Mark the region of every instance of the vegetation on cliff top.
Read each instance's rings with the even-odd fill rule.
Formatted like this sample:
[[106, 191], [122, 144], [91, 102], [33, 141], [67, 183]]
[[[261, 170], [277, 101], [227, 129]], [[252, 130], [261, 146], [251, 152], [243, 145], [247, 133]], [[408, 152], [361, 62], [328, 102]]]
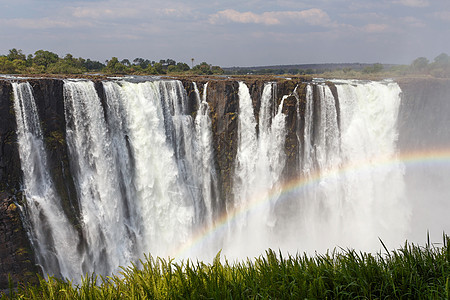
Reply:
[[76, 58], [69, 54], [61, 58], [55, 53], [41, 49], [32, 54], [26, 55], [20, 50], [14, 48], [6, 55], [0, 55], [0, 73], [7, 74], [88, 74], [99, 73], [113, 75], [191, 75], [220, 75], [224, 74], [231, 75], [311, 75], [329, 78], [377, 79], [390, 77], [427, 76], [442, 78], [450, 78], [450, 56], [445, 53], [439, 55], [431, 62], [425, 57], [416, 58], [410, 65], [393, 65], [387, 66], [377, 63], [359, 68], [348, 67], [329, 69], [325, 68], [321, 69], [302, 69], [301, 67], [293, 68], [274, 67], [268, 68], [257, 67], [253, 68], [230, 68], [225, 71], [220, 67], [203, 62], [194, 66], [194, 58], [191, 62], [192, 68], [187, 64], [170, 59], [155, 61], [142, 58], [136, 58], [132, 61], [125, 59], [120, 60], [115, 56], [103, 63], [82, 58]]
[[431, 299], [450, 299], [450, 256], [449, 237], [444, 235], [444, 246], [436, 247], [428, 242], [425, 247], [408, 244], [398, 250], [389, 252], [383, 243], [386, 253], [371, 254], [348, 250], [334, 251], [312, 257], [306, 255], [286, 256], [270, 250], [263, 256], [241, 263], [221, 262], [219, 254], [211, 264], [187, 261], [178, 264], [170, 260], [147, 258], [140, 267], [134, 266], [124, 268], [120, 275], [105, 278], [93, 276], [89, 276], [83, 279], [80, 285], [51, 277], [46, 281], [42, 279], [39, 286], [22, 286], [16, 291], [11, 290], [9, 298], [5, 294], [2, 299], [164, 299], [253, 299], [257, 298], [294, 299], [351, 299], [358, 298], [369, 299], [402, 298]]
[[223, 74], [223, 70], [219, 67], [203, 62], [190, 68], [186, 63], [178, 62], [172, 59], [161, 60], [158, 62], [136, 57], [131, 63], [129, 59], [120, 60], [115, 56], [103, 63], [82, 58], [76, 58], [69, 54], [64, 57], [60, 57], [55, 53], [44, 50], [38, 50], [33, 54], [25, 55], [22, 50], [10, 49], [7, 55], [0, 56], [0, 73], [7, 74], [73, 74], [96, 73], [126, 75], [124, 74], [147, 75], [180, 74], [207, 75], [218, 75]]
[[[264, 68], [260, 67], [250, 68], [234, 68], [226, 69], [224, 73], [236, 75], [246, 75], [250, 74], [255, 75], [269, 74], [276, 75], [286, 74], [295, 75], [313, 75], [328, 78], [344, 78], [367, 79], [377, 79], [390, 77], [427, 76], [442, 78], [450, 78], [450, 56], [445, 53], [443, 53], [434, 58], [433, 63], [423, 56], [416, 59], [409, 65], [384, 65], [380, 63], [376, 63], [371, 65], [351, 64], [316, 64], [321, 69], [315, 69], [311, 68], [303, 69], [300, 67], [291, 66], [288, 68], [279, 67]], [[350, 65], [346, 67], [337, 67], [335, 66]]]

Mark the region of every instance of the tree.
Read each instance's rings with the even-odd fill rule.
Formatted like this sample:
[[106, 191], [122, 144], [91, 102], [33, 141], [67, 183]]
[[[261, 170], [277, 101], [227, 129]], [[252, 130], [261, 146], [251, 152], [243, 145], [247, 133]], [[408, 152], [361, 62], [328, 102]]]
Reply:
[[29, 67], [32, 66], [33, 62], [33, 55], [31, 54], [30, 53], [27, 57], [26, 61], [26, 65]]
[[383, 66], [381, 63], [376, 63], [371, 66], [365, 67], [363, 70], [364, 73], [377, 73], [382, 71], [384, 67]]
[[21, 60], [25, 61], [26, 59], [26, 55], [22, 53], [22, 50], [18, 50], [15, 48], [9, 50], [9, 54], [7, 56], [8, 60], [12, 61], [17, 60]]
[[194, 66], [192, 70], [193, 70], [195, 74], [202, 75], [211, 75], [213, 74], [211, 70], [211, 66], [207, 63], [206, 62], [202, 62], [201, 64]]
[[160, 63], [155, 63], [153, 67], [155, 70], [157, 74], [166, 74], [166, 71], [164, 69], [162, 64]]
[[126, 67], [122, 64], [119, 61], [117, 57], [112, 57], [111, 60], [109, 60], [105, 69], [105, 70], [107, 73], [118, 74], [124, 74], [126, 69]]
[[215, 75], [220, 75], [224, 74], [224, 70], [218, 66], [212, 66], [211, 68], [211, 72]]
[[415, 71], [423, 71], [428, 67], [429, 61], [427, 58], [423, 57], [418, 57], [420, 58], [415, 59], [411, 64], [412, 69]]
[[190, 70], [190, 66], [189, 68], [188, 64], [180, 62], [178, 64], [177, 62], [177, 66], [176, 64], [178, 70], [182, 72]]
[[150, 62], [148, 59], [139, 58], [135, 58], [133, 61], [134, 65], [139, 65], [142, 69], [146, 69], [149, 66]]
[[434, 58], [434, 62], [438, 65], [440, 65], [442, 66], [450, 64], [450, 57], [445, 53], [441, 53], [441, 54]]
[[87, 59], [83, 64], [84, 67], [89, 71], [99, 71], [105, 68], [105, 64], [102, 63], [98, 61], [93, 61], [89, 59]]
[[43, 66], [46, 68], [51, 64], [57, 62], [59, 58], [58, 55], [52, 52], [43, 50], [39, 50], [34, 53], [33, 63], [39, 66]]
[[446, 53], [442, 53], [435, 58], [433, 63], [431, 65], [430, 63], [431, 67], [430, 74], [436, 77], [446, 78], [450, 77], [450, 58]]
[[1, 73], [10, 74], [14, 74], [16, 71], [15, 67], [13, 62], [8, 59], [7, 57], [3, 56], [1, 57], [0, 58], [0, 71]]
[[121, 59], [121, 64], [122, 64], [126, 66], [130, 66], [131, 64], [129, 60], [127, 59], [123, 59], [122, 61]]
[[176, 65], [176, 61], [172, 59], [167, 59], [166, 62], [167, 66]]
[[85, 72], [86, 70], [84, 66], [85, 60], [82, 58], [74, 58], [72, 54], [66, 54], [66, 55], [63, 59], [59, 59], [56, 63], [53, 63], [48, 66], [47, 71], [48, 73], [59, 74], [80, 74]]

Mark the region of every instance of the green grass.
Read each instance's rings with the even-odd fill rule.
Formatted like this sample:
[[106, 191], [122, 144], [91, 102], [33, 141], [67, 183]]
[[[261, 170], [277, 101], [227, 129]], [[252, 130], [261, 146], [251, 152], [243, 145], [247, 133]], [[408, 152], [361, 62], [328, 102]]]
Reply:
[[41, 279], [39, 286], [21, 286], [8, 297], [4, 294], [2, 299], [191, 299], [347, 299], [450, 299], [450, 256], [449, 237], [444, 234], [444, 244], [436, 247], [428, 242], [424, 247], [407, 243], [396, 251], [374, 254], [358, 252], [354, 250], [336, 250], [312, 257], [306, 255], [284, 256], [271, 250], [256, 259], [238, 263], [220, 262], [220, 252], [211, 264], [188, 261], [178, 263], [158, 258], [146, 257], [139, 268], [135, 266], [124, 268], [121, 274], [105, 278], [94, 276], [86, 276], [79, 285], [51, 277], [47, 280]]

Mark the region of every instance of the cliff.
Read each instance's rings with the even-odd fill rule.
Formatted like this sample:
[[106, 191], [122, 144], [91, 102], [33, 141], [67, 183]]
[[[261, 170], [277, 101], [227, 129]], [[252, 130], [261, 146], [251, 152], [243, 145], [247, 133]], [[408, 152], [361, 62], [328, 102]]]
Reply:
[[[207, 95], [212, 123], [215, 164], [218, 171], [220, 200], [217, 211], [224, 212], [226, 201], [232, 201], [232, 178], [234, 162], [237, 153], [239, 84], [238, 80], [244, 81], [249, 88], [252, 97], [255, 117], [258, 121], [261, 95], [266, 81], [277, 81], [277, 87], [274, 93], [275, 105], [279, 105], [284, 96], [283, 112], [286, 116], [287, 134], [285, 144], [286, 164], [282, 175], [287, 179], [296, 174], [299, 157], [299, 142], [303, 137], [296, 134], [304, 129], [304, 114], [306, 105], [306, 89], [308, 78], [294, 78], [290, 79], [276, 78], [246, 77], [234, 79], [197, 77], [189, 78], [179, 78], [186, 90], [189, 112], [194, 117], [197, 111], [196, 96], [193, 82], [197, 83], [202, 95], [204, 83], [208, 82]], [[25, 205], [22, 201], [22, 177], [17, 143], [16, 124], [13, 106], [13, 94], [11, 82], [7, 80], [0, 80], [0, 289], [7, 288], [9, 273], [14, 282], [35, 280], [34, 273], [39, 272], [24, 225], [21, 221], [20, 205]], [[59, 79], [28, 79], [32, 86], [43, 131], [45, 145], [49, 158], [50, 172], [63, 204], [63, 209], [73, 224], [79, 224], [79, 211], [66, 141], [66, 128], [64, 106], [63, 80]], [[450, 134], [444, 125], [433, 119], [433, 115], [442, 107], [449, 112], [450, 106], [448, 99], [450, 92], [450, 85], [448, 81], [413, 79], [398, 81], [403, 91], [403, 98], [399, 120], [399, 146], [405, 148], [410, 147], [411, 143], [417, 143], [416, 147], [432, 138], [430, 133], [437, 128], [441, 128], [443, 140], [450, 141]], [[97, 93], [105, 107], [106, 102], [101, 79], [94, 79]], [[431, 127], [416, 126], [414, 121], [425, 113]], [[335, 86], [331, 83], [327, 83], [331, 89], [339, 113], [339, 102]], [[417, 142], [412, 137], [416, 134], [421, 137]], [[437, 105], [429, 105], [430, 101], [435, 101]], [[313, 94], [317, 92], [314, 87]]]
[[[24, 226], [21, 222], [19, 205], [27, 205], [22, 202], [22, 177], [17, 143], [16, 124], [13, 106], [13, 94], [11, 82], [7, 80], [0, 80], [0, 87], [0, 227], [1, 232], [0, 239], [0, 289], [7, 288], [8, 274], [11, 274], [13, 281], [30, 280], [30, 275], [38, 271], [30, 243]], [[237, 149], [238, 81], [231, 79], [215, 79], [199, 77], [200, 78], [180, 78], [186, 90], [190, 114], [194, 116], [197, 111], [193, 81], [197, 83], [202, 94], [203, 84], [208, 82], [207, 97], [210, 106], [216, 167], [219, 172], [219, 189], [221, 202], [218, 211], [225, 210], [225, 201], [233, 201], [231, 197], [233, 164]], [[41, 123], [52, 178], [61, 197], [63, 208], [70, 220], [75, 225], [79, 223], [79, 212], [66, 142], [66, 126], [64, 112], [63, 80], [46, 78], [27, 80], [32, 87]], [[296, 109], [298, 100], [292, 93], [298, 84], [297, 92], [301, 98], [300, 111], [304, 110], [304, 93], [305, 85], [300, 78], [289, 80], [276, 78], [277, 86], [274, 96], [277, 106], [286, 95], [283, 110], [287, 116], [288, 132], [286, 140], [286, 149], [287, 161], [285, 175], [293, 174], [296, 164], [298, 143], [296, 128], [300, 125]], [[258, 118], [261, 96], [266, 79], [259, 77], [247, 77], [238, 79], [244, 80], [249, 87], [253, 102], [256, 118]], [[96, 78], [95, 84], [98, 95], [105, 107], [106, 101], [101, 80]]]

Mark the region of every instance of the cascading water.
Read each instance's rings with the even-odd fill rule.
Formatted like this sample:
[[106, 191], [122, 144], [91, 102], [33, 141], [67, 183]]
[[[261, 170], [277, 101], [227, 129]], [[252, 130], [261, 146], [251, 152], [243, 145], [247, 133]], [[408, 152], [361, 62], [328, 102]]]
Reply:
[[[136, 225], [137, 239], [141, 245], [137, 254], [150, 252], [154, 255], [166, 256], [176, 249], [196, 231], [212, 223], [217, 192], [217, 181], [213, 162], [211, 128], [208, 105], [206, 101], [206, 85], [204, 89], [204, 96], [202, 100], [197, 94], [198, 108], [195, 120], [186, 111], [186, 96], [180, 81], [167, 81], [163, 82], [148, 82], [136, 84], [125, 82], [105, 82], [104, 86], [108, 108], [106, 114], [110, 123], [113, 119], [120, 119], [121, 126], [116, 131], [125, 148], [118, 152], [127, 153], [126, 160], [132, 164], [133, 180], [124, 186], [133, 186], [134, 203], [128, 203], [131, 218]], [[123, 163], [124, 167], [130, 163]]]
[[[67, 143], [70, 155], [70, 163], [80, 208], [79, 229], [75, 230], [62, 210], [48, 170], [44, 145], [30, 85], [13, 83], [21, 158], [32, 238], [39, 260], [46, 272], [72, 278], [91, 272], [108, 275], [133, 262], [137, 263], [144, 253], [164, 257], [171, 255], [190, 240], [227, 220], [223, 234], [211, 237], [206, 247], [186, 252], [187, 257], [210, 258], [222, 248], [225, 255], [236, 258], [254, 257], [270, 247], [293, 253], [300, 251], [323, 251], [338, 245], [356, 247], [363, 250], [373, 250], [379, 248], [378, 235], [386, 242], [403, 240], [407, 229], [410, 209], [404, 198], [403, 165], [394, 161], [397, 154], [397, 118], [400, 101], [400, 90], [397, 84], [390, 82], [367, 82], [335, 81], [337, 99], [326, 83], [308, 83], [305, 89], [305, 110], [300, 112], [300, 98], [296, 88], [291, 96], [297, 97], [297, 118], [304, 117], [304, 126], [297, 126], [299, 188], [287, 194], [283, 174], [287, 160], [285, 149], [286, 137], [288, 133], [283, 105], [288, 95], [277, 104], [276, 83], [266, 83], [259, 99], [259, 109], [256, 113], [247, 84], [239, 82], [237, 125], [237, 151], [231, 174], [232, 188], [226, 204], [220, 192], [210, 105], [207, 96], [208, 84], [204, 84], [202, 97], [194, 83], [195, 100], [194, 109], [189, 106], [186, 91], [180, 81], [165, 80], [134, 83], [126, 81], [108, 81], [102, 83], [104, 99], [100, 98], [95, 84], [90, 81], [65, 80], [64, 85], [64, 99]], [[228, 216], [221, 215], [220, 207], [225, 207]]]
[[[236, 158], [233, 191], [233, 204], [227, 208], [230, 214], [248, 207], [256, 196], [263, 199], [268, 197], [270, 193], [276, 193], [277, 185], [281, 184], [281, 176], [285, 163], [285, 157], [284, 146], [286, 133], [285, 116], [282, 112], [284, 98], [277, 109], [272, 92], [275, 83], [266, 83], [262, 92], [258, 126], [258, 131], [251, 98], [248, 87], [240, 81], [239, 89], [238, 146]], [[224, 246], [225, 253], [229, 252], [233, 255], [240, 256], [253, 256], [273, 245], [272, 231], [277, 219], [272, 208], [276, 203], [277, 197], [272, 197], [270, 203], [266, 208], [256, 214], [246, 213], [230, 224], [229, 240]]]
[[65, 81], [64, 86], [64, 94], [67, 136], [67, 141], [71, 158], [71, 165], [76, 185], [81, 212], [83, 231], [88, 250], [84, 258], [83, 264], [86, 271], [101, 274], [107, 274], [117, 270], [118, 266], [123, 265], [135, 260], [131, 232], [127, 227], [125, 204], [120, 189], [120, 179], [118, 170], [114, 164], [114, 155], [112, 141], [104, 116], [104, 112], [93, 83], [89, 81]]
[[[410, 208], [404, 197], [403, 166], [400, 162], [396, 162], [397, 148], [397, 132], [396, 123], [400, 101], [400, 89], [396, 83], [367, 83], [343, 81], [336, 81], [336, 87], [340, 103], [336, 103], [329, 87], [325, 84], [309, 85], [306, 91], [306, 107], [303, 145], [299, 148], [302, 159], [301, 171], [303, 175], [304, 186], [297, 196], [300, 201], [300, 210], [295, 221], [291, 225], [291, 230], [301, 237], [303, 247], [312, 251], [319, 249], [324, 250], [333, 245], [345, 245], [368, 251], [379, 248], [377, 237], [382, 237], [386, 242], [394, 243], [405, 238], [408, 226]], [[318, 96], [315, 104], [312, 95], [315, 90]], [[340, 122], [338, 122], [337, 106], [339, 109]]]
[[14, 95], [14, 107], [17, 124], [17, 131], [21, 166], [23, 173], [24, 194], [26, 199], [25, 210], [31, 227], [29, 231], [32, 243], [37, 253], [37, 260], [43, 269], [44, 275], [53, 274], [69, 278], [75, 277], [79, 278], [82, 274], [79, 262], [80, 258], [76, 249], [79, 244], [78, 235], [67, 218], [60, 204], [60, 200], [54, 186], [53, 180], [50, 175], [40, 122], [30, 83], [12, 83]]
[[210, 114], [210, 109], [206, 99], [207, 93], [207, 82], [203, 88], [203, 95], [201, 99], [196, 82], [194, 84], [198, 108], [195, 119], [196, 147], [194, 150], [196, 160], [194, 165], [196, 176], [200, 182], [201, 191], [205, 207], [204, 217], [207, 226], [212, 226], [217, 215], [216, 211], [219, 205], [217, 200], [218, 190], [217, 175], [214, 166], [214, 156], [212, 140], [212, 132]]

